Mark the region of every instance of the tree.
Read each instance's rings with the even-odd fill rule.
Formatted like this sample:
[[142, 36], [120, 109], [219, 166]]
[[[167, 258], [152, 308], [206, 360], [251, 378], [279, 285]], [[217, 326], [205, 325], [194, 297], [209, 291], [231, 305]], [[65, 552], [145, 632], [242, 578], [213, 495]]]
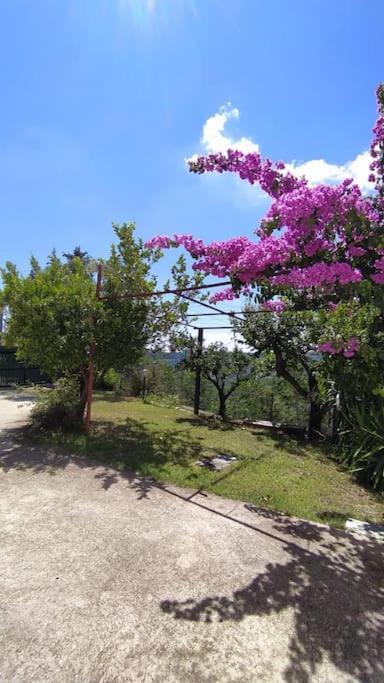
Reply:
[[259, 358], [264, 356], [266, 360], [270, 359], [270, 369], [275, 371], [277, 376], [286, 380], [299, 396], [309, 402], [308, 435], [312, 437], [321, 430], [321, 423], [326, 410], [326, 404], [321, 392], [321, 385], [318, 380], [319, 364], [319, 355], [313, 355], [313, 349], [320, 333], [321, 322], [318, 315], [310, 312], [268, 313], [261, 313], [251, 307], [247, 307], [244, 322], [236, 323], [236, 328], [242, 335], [246, 343], [254, 349]]
[[[333, 185], [318, 184], [313, 187], [305, 177], [298, 177], [282, 162], [275, 163], [255, 152], [247, 154], [234, 150], [195, 159], [189, 162], [190, 171], [199, 174], [209, 172], [236, 173], [244, 182], [257, 183], [273, 202], [256, 230], [257, 240], [237, 236], [226, 241], [207, 243], [190, 235], [157, 236], [147, 244], [163, 248], [183, 246], [195, 261], [194, 270], [230, 280], [231, 286], [213, 296], [211, 301], [230, 300], [245, 294], [262, 308], [276, 312], [308, 310], [327, 313], [329, 309], [342, 304], [340, 316], [326, 315], [326, 324], [318, 329], [317, 349], [325, 360], [320, 369], [325, 372], [323, 379], [333, 383], [340, 391], [345, 376], [353, 378], [370, 390], [364, 395], [367, 401], [381, 392], [381, 379], [384, 351], [384, 83], [377, 88], [378, 115], [373, 131], [369, 180], [373, 189], [366, 197], [352, 178]], [[355, 328], [348, 324], [348, 317], [355, 321], [354, 305], [363, 309], [369, 321], [369, 336], [359, 323]], [[371, 373], [367, 381], [363, 378], [367, 370]], [[349, 392], [350, 398], [354, 392], [352, 387]]]
[[225, 420], [227, 416], [226, 413], [226, 404], [228, 399], [242, 382], [248, 379], [252, 372], [252, 360], [248, 355], [238, 350], [230, 351], [222, 344], [218, 343], [211, 344], [203, 350], [201, 355], [195, 342], [191, 340], [189, 347], [189, 353], [184, 363], [191, 371], [200, 368], [202, 374], [215, 388], [218, 394], [219, 402], [218, 414]]
[[384, 342], [383, 319], [380, 308], [374, 301], [363, 303], [357, 299], [349, 302], [341, 302], [330, 310], [318, 313], [321, 330], [321, 335], [325, 341], [316, 347], [321, 353], [321, 363], [319, 367], [318, 378], [322, 385], [322, 393], [338, 394], [339, 404], [345, 416], [358, 403], [368, 406], [372, 402], [376, 403], [376, 397], [382, 393], [384, 370]]
[[89, 263], [91, 261], [91, 257], [89, 255], [87, 251], [83, 251], [80, 246], [76, 246], [73, 250], [72, 252], [65, 252], [63, 253], [63, 257], [69, 262], [71, 262], [74, 258], [78, 258], [85, 263]]
[[157, 281], [151, 271], [152, 264], [160, 257], [159, 250], [146, 248], [134, 235], [135, 224], [112, 225], [118, 241], [111, 247], [110, 255], [103, 263], [103, 283], [100, 301], [95, 298], [95, 286], [88, 259], [79, 254], [62, 261], [53, 252], [43, 268], [33, 259], [31, 273], [24, 277], [11, 262], [2, 270], [3, 286], [2, 298], [8, 309], [7, 342], [17, 347], [17, 354], [20, 360], [37, 366], [54, 379], [60, 376], [77, 377], [79, 384], [79, 410], [83, 412], [86, 398], [86, 383], [90, 349], [94, 344], [96, 381], [110, 368], [124, 372], [138, 361], [147, 345], [158, 344], [179, 320], [186, 304], [181, 304], [179, 299], [131, 298], [134, 293], [150, 293], [156, 290]]
[[[183, 246], [195, 260], [194, 267], [198, 271], [231, 280], [231, 287], [213, 296], [213, 300], [230, 299], [253, 291], [258, 302], [284, 307], [285, 301], [276, 301], [276, 296], [287, 297], [292, 306], [299, 309], [313, 309], [342, 301], [352, 302], [356, 297], [362, 304], [373, 301], [377, 303], [381, 316], [384, 310], [384, 242], [383, 238], [384, 218], [384, 83], [377, 88], [378, 115], [371, 146], [371, 171], [372, 193], [365, 198], [359, 188], [350, 178], [332, 186], [321, 184], [311, 186], [305, 177], [296, 177], [282, 162], [274, 163], [255, 152], [246, 154], [236, 150], [228, 150], [226, 154], [212, 154], [189, 162], [190, 170], [195, 173], [216, 172], [236, 173], [243, 180], [253, 184], [257, 183], [273, 200], [257, 231], [257, 242], [241, 236], [223, 242], [206, 243], [190, 235], [156, 236], [148, 245], [162, 247]], [[355, 343], [350, 349], [352, 356], [358, 353]], [[338, 345], [337, 352], [344, 356], [344, 347]]]

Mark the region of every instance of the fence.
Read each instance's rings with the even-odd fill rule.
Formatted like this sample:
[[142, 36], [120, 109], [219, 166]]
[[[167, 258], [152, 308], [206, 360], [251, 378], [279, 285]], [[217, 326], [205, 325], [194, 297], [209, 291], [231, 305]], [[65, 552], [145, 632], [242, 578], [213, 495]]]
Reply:
[[27, 367], [17, 360], [16, 355], [16, 350], [0, 346], [0, 387], [5, 387], [13, 385], [38, 384], [46, 383], [50, 381], [49, 377], [40, 372], [39, 368]]

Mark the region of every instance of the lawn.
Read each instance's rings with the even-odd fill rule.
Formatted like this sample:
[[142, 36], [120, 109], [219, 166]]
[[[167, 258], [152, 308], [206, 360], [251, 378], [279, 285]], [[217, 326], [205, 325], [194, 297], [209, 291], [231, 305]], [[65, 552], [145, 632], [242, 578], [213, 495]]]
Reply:
[[[318, 446], [280, 434], [227, 425], [212, 418], [197, 418], [188, 409], [158, 406], [131, 399], [115, 399], [111, 396], [99, 394], [95, 399], [93, 410], [94, 423], [91, 435], [87, 437], [83, 434], [54, 434], [49, 439], [76, 454], [88, 455], [119, 468], [128, 468], [162, 481], [199, 489], [303, 518], [342, 527], [348, 517], [377, 522], [384, 522], [384, 500], [374, 495], [354, 482], [350, 474], [333, 460], [331, 447]], [[221, 453], [237, 456], [238, 461], [222, 472], [209, 471], [196, 465], [197, 459]]]

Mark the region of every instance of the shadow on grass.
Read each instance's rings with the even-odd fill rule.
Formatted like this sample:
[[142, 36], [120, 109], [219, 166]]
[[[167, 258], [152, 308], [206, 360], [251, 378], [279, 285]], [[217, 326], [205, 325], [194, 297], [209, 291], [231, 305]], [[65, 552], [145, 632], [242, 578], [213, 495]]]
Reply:
[[[160, 467], [168, 464], [189, 466], [191, 462], [216, 451], [201, 444], [202, 439], [194, 434], [189, 429], [173, 431], [159, 428], [142, 420], [127, 418], [123, 424], [99, 420], [94, 423], [91, 435], [87, 437], [83, 432], [66, 434], [57, 432], [50, 435], [50, 447], [44, 445], [45, 434], [31, 429], [17, 430], [7, 430], [0, 435], [0, 468], [6, 472], [11, 469], [31, 470], [35, 473], [46, 471], [50, 474], [55, 474], [56, 470], [65, 468], [76, 458], [76, 464], [82, 466], [81, 458], [87, 458], [85, 466], [90, 467], [89, 457], [97, 461], [96, 467], [104, 466], [105, 471], [96, 475], [102, 481], [105, 490], [117, 481], [121, 470], [139, 471], [144, 475], [151, 475]], [[60, 447], [65, 448], [66, 452], [57, 452]], [[17, 443], [14, 437], [19, 437]], [[115, 472], [113, 467], [120, 471]]]
[[351, 515], [337, 511], [329, 510], [319, 511], [317, 514], [320, 519], [326, 524], [328, 523], [333, 524], [337, 523], [344, 526], [346, 521]]
[[123, 424], [117, 425], [113, 422], [97, 420], [94, 424], [92, 435], [87, 438], [86, 445], [87, 452], [98, 453], [109, 455], [112, 447], [114, 452], [125, 465], [133, 468], [137, 468], [143, 471], [143, 465], [150, 463], [157, 465], [168, 463], [177, 464], [187, 464], [191, 459], [201, 456], [204, 449], [201, 443], [201, 438], [191, 434], [189, 429], [175, 432], [168, 429], [155, 428], [153, 424], [145, 421], [126, 418]]
[[192, 415], [190, 416], [177, 417], [175, 421], [180, 424], [185, 423], [193, 427], [206, 427], [210, 430], [219, 431], [232, 431], [237, 428], [237, 427], [228, 422], [224, 421], [220, 418], [216, 416], [206, 416], [202, 415], [198, 416]]
[[[141, 419], [126, 418], [121, 424], [106, 420], [95, 420], [89, 437], [82, 432], [70, 433], [55, 432], [48, 435], [30, 428], [4, 431], [0, 436], [0, 469], [6, 472], [12, 469], [28, 470], [35, 474], [45, 472], [51, 475], [73, 463], [77, 466], [95, 469], [95, 478], [99, 479], [105, 491], [116, 484], [121, 476], [128, 478], [130, 482], [136, 481], [141, 496], [145, 496], [154, 484], [152, 477], [161, 478], [162, 469], [169, 465], [181, 465], [186, 468], [185, 484], [200, 487], [201, 477], [201, 470], [191, 466], [195, 461], [219, 454], [222, 449], [210, 447], [203, 443], [203, 437], [198, 436], [194, 427], [187, 422], [185, 429], [170, 430]], [[224, 473], [214, 473], [210, 484], [214, 486], [246, 464], [244, 460], [240, 459]], [[228, 448], [226, 454], [239, 456]], [[139, 472], [143, 476], [136, 478], [134, 472]]]
[[276, 450], [280, 450], [292, 455], [303, 457], [307, 457], [311, 448], [317, 456], [323, 457], [328, 460], [332, 460], [342, 470], [347, 469], [336, 459], [336, 449], [329, 442], [317, 441], [311, 441], [300, 435], [287, 434], [281, 431], [265, 430], [265, 431], [249, 429], [250, 433], [254, 436], [255, 440], [261, 445], [265, 442], [269, 443], [273, 442]]
[[[347, 469], [337, 461], [335, 454], [335, 449], [330, 443], [321, 441], [309, 442], [302, 433], [289, 433], [283, 429], [269, 429], [245, 424], [241, 425], [228, 421], [224, 421], [218, 416], [207, 412], [201, 411], [198, 417], [192, 413], [185, 415], [181, 415], [175, 418], [175, 422], [180, 425], [184, 424], [192, 429], [196, 427], [206, 427], [209, 431], [226, 432], [233, 432], [236, 430], [246, 431], [254, 437], [261, 445], [266, 441], [269, 448], [272, 441], [273, 442], [277, 450], [284, 451], [290, 455], [303, 456], [308, 456], [308, 449], [312, 447], [318, 456], [320, 454], [326, 458], [336, 462], [341, 470]], [[112, 403], [124, 401], [136, 401], [137, 399], [130, 397], [117, 397], [112, 394], [100, 393], [95, 396], [95, 401], [106, 401]], [[146, 423], [141, 420], [142, 425]]]
[[138, 397], [131, 396], [127, 396], [123, 394], [121, 394], [117, 391], [106, 391], [104, 392], [100, 390], [96, 390], [93, 397], [93, 402], [119, 403], [126, 402], [136, 402], [138, 399]]
[[[335, 460], [335, 449], [328, 443], [318, 441], [314, 442], [309, 441], [301, 434], [288, 433], [283, 430], [267, 429], [260, 427], [256, 427], [249, 425], [240, 426], [232, 423], [223, 421], [216, 416], [209, 415], [187, 416], [177, 417], [176, 421], [179, 425], [184, 423], [193, 427], [206, 427], [211, 431], [232, 431], [241, 429], [248, 432], [262, 445], [264, 442], [268, 442], [268, 448], [272, 441], [276, 449], [283, 451], [289, 454], [303, 457], [308, 456], [308, 448], [313, 447], [317, 453], [331, 460]], [[345, 469], [345, 467], [340, 465], [340, 469]]]

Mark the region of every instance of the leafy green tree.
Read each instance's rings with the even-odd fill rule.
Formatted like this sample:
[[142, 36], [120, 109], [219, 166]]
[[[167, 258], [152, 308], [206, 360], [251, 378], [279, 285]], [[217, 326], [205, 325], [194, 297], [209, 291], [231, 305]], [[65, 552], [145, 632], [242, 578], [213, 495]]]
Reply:
[[80, 246], [76, 246], [72, 252], [65, 252], [63, 253], [63, 257], [69, 262], [73, 260], [74, 258], [78, 258], [85, 263], [89, 263], [91, 260], [91, 258], [87, 251], [83, 251]]
[[217, 343], [211, 344], [203, 350], [201, 354], [194, 340], [191, 340], [189, 347], [189, 353], [187, 358], [184, 362], [185, 366], [192, 370], [200, 368], [202, 376], [214, 386], [218, 394], [219, 403], [218, 414], [225, 420], [227, 416], [226, 407], [228, 399], [242, 382], [246, 381], [250, 376], [252, 372], [252, 360], [249, 355], [239, 350], [229, 351], [223, 344]]
[[112, 225], [118, 241], [112, 245], [109, 257], [103, 263], [103, 281], [100, 301], [95, 297], [95, 284], [88, 259], [78, 254], [61, 262], [54, 251], [43, 268], [33, 258], [31, 262], [31, 272], [26, 276], [22, 275], [11, 262], [2, 271], [3, 285], [2, 298], [8, 308], [7, 343], [16, 345], [18, 359], [37, 366], [54, 379], [60, 376], [78, 377], [80, 404], [79, 410], [83, 411], [86, 397], [86, 384], [90, 350], [94, 347], [95, 380], [101, 379], [109, 368], [124, 372], [138, 362], [146, 346], [159, 344], [180, 319], [186, 305], [177, 298], [169, 299], [155, 297], [132, 298], [132, 294], [155, 292], [158, 283], [150, 269], [162, 253], [157, 249], [147, 249], [134, 234], [135, 224]]
[[[368, 407], [371, 402], [376, 403], [376, 397], [381, 394], [384, 387], [384, 346], [383, 319], [380, 313], [380, 309], [374, 300], [367, 302], [359, 300], [345, 303], [339, 303], [332, 312], [327, 313], [322, 319], [323, 323], [322, 336], [324, 340], [330, 340], [335, 352], [323, 354], [321, 369], [321, 379], [326, 384], [333, 384], [340, 398], [344, 412], [348, 412], [353, 405], [364, 402]], [[358, 351], [351, 359], [348, 349], [341, 350], [345, 339], [353, 340]]]
[[257, 357], [264, 356], [270, 365], [270, 371], [274, 370], [277, 376], [287, 381], [299, 396], [309, 402], [308, 434], [313, 437], [321, 428], [321, 423], [327, 407], [322, 395], [322, 387], [318, 377], [320, 356], [313, 353], [313, 348], [321, 333], [321, 321], [318, 315], [309, 311], [303, 312], [290, 311], [278, 313], [260, 312], [248, 306], [244, 322], [236, 323], [236, 328], [242, 335], [246, 343], [255, 350]]
[[298, 426], [303, 426], [307, 425], [308, 409], [308, 404], [292, 389], [291, 385], [281, 378], [277, 377], [274, 371], [265, 371], [259, 364], [259, 360], [255, 358], [254, 363], [255, 370], [251, 378], [242, 384], [228, 402], [227, 409], [229, 416], [236, 418], [248, 418], [252, 420], [268, 420], [274, 423], [294, 424]]

